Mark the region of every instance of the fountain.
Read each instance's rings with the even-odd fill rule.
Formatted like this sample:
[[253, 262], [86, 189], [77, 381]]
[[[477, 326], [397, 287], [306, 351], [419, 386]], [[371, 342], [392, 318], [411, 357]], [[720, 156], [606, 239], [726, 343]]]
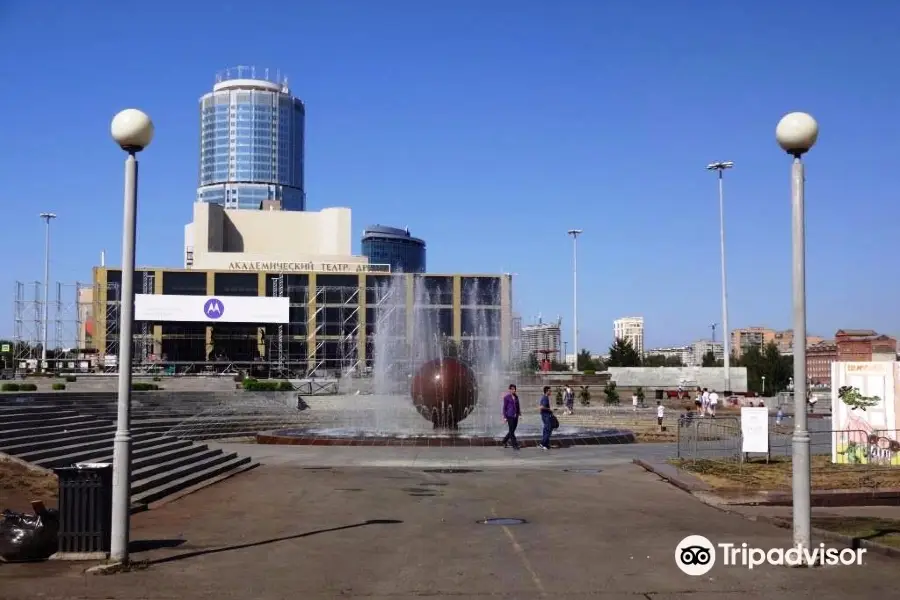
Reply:
[[[373, 345], [372, 393], [341, 397], [339, 401], [329, 401], [334, 408], [310, 411], [310, 423], [304, 427], [262, 433], [257, 436], [258, 443], [306, 445], [426, 445], [448, 446], [494, 445], [505, 435], [506, 426], [500, 414], [502, 396], [510, 382], [500, 342], [500, 312], [495, 301], [484, 303], [485, 297], [493, 299], [499, 296], [498, 279], [476, 279], [463, 289], [461, 335], [459, 344], [452, 339], [452, 289], [429, 287], [427, 277], [417, 276], [413, 278], [412, 301], [408, 303], [407, 277], [389, 277], [376, 293]], [[564, 426], [554, 432], [554, 446], [634, 442], [631, 432], [613, 429], [592, 429]], [[540, 419], [526, 413], [516, 433], [522, 446], [536, 446], [540, 437]], [[524, 410], [529, 400], [522, 399]]]

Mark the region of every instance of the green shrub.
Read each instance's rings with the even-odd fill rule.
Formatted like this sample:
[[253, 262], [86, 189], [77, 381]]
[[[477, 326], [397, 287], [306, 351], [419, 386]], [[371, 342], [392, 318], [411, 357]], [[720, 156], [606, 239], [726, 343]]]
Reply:
[[242, 383], [243, 389], [246, 391], [292, 391], [293, 387], [287, 381], [279, 381], [269, 380], [261, 381], [251, 378], [245, 378]]
[[66, 389], [66, 385], [63, 383], [53, 383], [51, 388], [55, 391], [62, 391]]
[[67, 375], [65, 378], [65, 382], [69, 383], [73, 383], [77, 381], [77, 377], [73, 375]]
[[604, 387], [605, 399], [605, 403], [608, 405], [618, 405], [620, 400], [619, 399], [619, 395], [615, 381], [611, 381]]
[[158, 385], [150, 383], [140, 382], [133, 382], [131, 387], [132, 391], [156, 391], [160, 389]]
[[555, 402], [557, 406], [562, 406], [564, 400], [563, 395], [563, 391], [561, 387], [557, 387], [557, 389], [555, 395]]
[[21, 383], [23, 384], [19, 384], [19, 391], [37, 391], [37, 385], [32, 383]]
[[583, 372], [584, 375], [587, 375], [592, 376], [596, 374], [596, 371], [593, 369], [584, 369]]
[[590, 405], [591, 395], [590, 391], [589, 386], [581, 386], [579, 393], [579, 397], [582, 405], [586, 406]]
[[15, 392], [20, 391], [20, 384], [14, 383], [5, 383], [0, 386], [0, 391], [7, 392]]

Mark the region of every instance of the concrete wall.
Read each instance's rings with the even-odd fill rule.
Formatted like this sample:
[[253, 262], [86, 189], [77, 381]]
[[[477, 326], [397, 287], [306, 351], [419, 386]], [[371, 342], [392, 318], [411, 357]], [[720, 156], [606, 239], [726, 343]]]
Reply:
[[352, 255], [352, 233], [351, 212], [350, 208], [328, 208], [318, 211], [234, 210], [227, 210], [217, 204], [195, 203], [193, 209], [193, 222], [185, 227], [185, 247], [193, 249], [193, 269], [228, 269], [229, 263], [238, 261], [261, 262], [333, 262], [367, 264], [368, 258]]
[[[677, 389], [680, 385], [685, 389], [700, 387], [721, 391], [724, 385], [724, 367], [610, 367], [608, 371], [618, 387], [626, 387], [630, 388], [641, 386], [646, 390], [651, 389]], [[730, 367], [731, 391], [744, 394], [747, 390], [747, 373], [745, 367]]]

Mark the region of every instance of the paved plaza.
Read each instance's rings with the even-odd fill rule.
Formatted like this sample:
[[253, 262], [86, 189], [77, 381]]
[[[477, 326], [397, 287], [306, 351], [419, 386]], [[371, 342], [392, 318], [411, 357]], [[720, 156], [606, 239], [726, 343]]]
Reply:
[[[434, 597], [531, 599], [542, 598], [656, 599], [801, 598], [892, 597], [896, 592], [896, 561], [874, 555], [867, 556], [865, 566], [804, 569], [765, 566], [752, 570], [717, 565], [707, 576], [689, 577], [676, 568], [673, 552], [680, 539], [693, 534], [765, 548], [787, 546], [790, 532], [711, 508], [630, 463], [633, 455], [666, 452], [661, 446], [571, 448], [546, 454], [533, 450], [516, 454], [495, 448], [307, 448], [251, 446], [241, 448], [263, 460], [264, 466], [135, 517], [133, 521], [134, 560], [147, 562], [145, 569], [105, 576], [83, 574], [85, 565], [59, 562], [0, 566], [0, 589], [4, 600], [57, 599], [326, 599], [336, 598], [405, 599]], [[492, 516], [525, 519], [525, 524], [501, 526], [476, 523]]]

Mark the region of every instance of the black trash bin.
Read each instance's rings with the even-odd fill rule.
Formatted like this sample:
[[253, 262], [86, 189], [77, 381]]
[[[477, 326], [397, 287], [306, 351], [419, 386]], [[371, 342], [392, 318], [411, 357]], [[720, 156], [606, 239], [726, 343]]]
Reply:
[[90, 555], [105, 558], [110, 553], [111, 535], [112, 492], [112, 465], [103, 463], [80, 463], [73, 466], [54, 469], [59, 481], [59, 545], [58, 550], [61, 554], [76, 555]]
[[656, 389], [655, 392], [655, 399], [658, 400], [663, 400], [664, 398], [664, 390], [660, 389]]

